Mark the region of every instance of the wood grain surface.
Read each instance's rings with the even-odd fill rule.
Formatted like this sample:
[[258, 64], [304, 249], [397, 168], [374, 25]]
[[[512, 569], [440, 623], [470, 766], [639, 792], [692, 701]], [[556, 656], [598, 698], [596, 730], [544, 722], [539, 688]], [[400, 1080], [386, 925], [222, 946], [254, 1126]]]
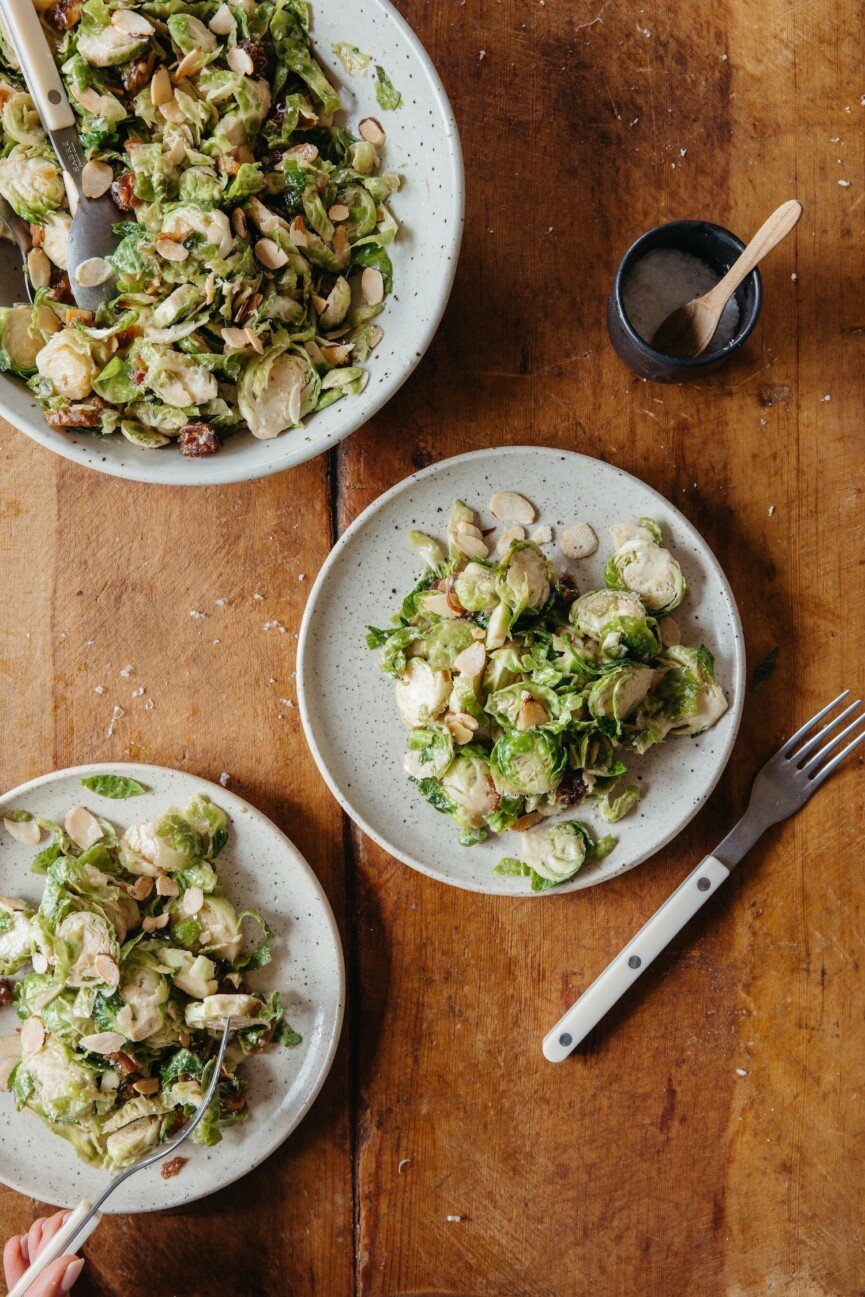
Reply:
[[[330, 456], [278, 477], [204, 493], [137, 486], [83, 472], [3, 426], [0, 657], [3, 787], [77, 761], [133, 759], [175, 765], [230, 784], [287, 830], [321, 877], [339, 917], [347, 948], [351, 1002], [339, 1059], [311, 1115], [266, 1166], [228, 1190], [175, 1214], [106, 1221], [88, 1245], [81, 1297], [337, 1297], [432, 1293], [490, 1297], [860, 1297], [865, 1291], [865, 1095], [863, 769], [848, 768], [797, 818], [767, 836], [727, 887], [579, 1057], [553, 1068], [540, 1055], [541, 1034], [743, 809], [754, 771], [790, 729], [843, 687], [864, 689], [865, 517], [863, 434], [865, 337], [865, 91], [862, 10], [850, 0], [681, 0], [641, 6], [625, 0], [402, 0], [400, 6], [439, 66], [460, 122], [468, 176], [468, 227], [456, 287], [442, 329], [421, 368], [379, 417]], [[529, 442], [583, 451], [623, 466], [666, 494], [700, 529], [725, 567], [740, 604], [752, 667], [777, 645], [779, 669], [746, 703], [742, 734], [718, 793], [685, 832], [651, 862], [599, 889], [533, 902], [471, 896], [408, 871], [347, 827], [309, 758], [293, 700], [294, 645], [306, 593], [334, 538], [376, 495], [416, 468], [468, 448]], [[712, 217], [747, 238], [775, 205], [795, 194], [806, 208], [796, 232], [764, 265], [764, 316], [743, 353], [723, 371], [681, 388], [646, 385], [620, 366], [603, 333], [604, 300], [621, 253], [642, 230], [671, 217]], [[0, 1191], [0, 1234], [23, 1231], [42, 1206]]]

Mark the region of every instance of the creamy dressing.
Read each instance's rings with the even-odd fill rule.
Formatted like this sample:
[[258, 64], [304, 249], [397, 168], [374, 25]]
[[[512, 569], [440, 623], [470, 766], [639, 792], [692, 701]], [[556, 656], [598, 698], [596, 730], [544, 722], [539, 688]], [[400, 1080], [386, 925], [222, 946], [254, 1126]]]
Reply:
[[[628, 270], [622, 285], [622, 303], [629, 322], [641, 338], [650, 344], [659, 327], [675, 310], [712, 289], [722, 278], [709, 265], [697, 256], [679, 249], [658, 247], [649, 251]], [[715, 352], [729, 345], [737, 332], [740, 315], [738, 303], [733, 295], [726, 305], [706, 352]]]

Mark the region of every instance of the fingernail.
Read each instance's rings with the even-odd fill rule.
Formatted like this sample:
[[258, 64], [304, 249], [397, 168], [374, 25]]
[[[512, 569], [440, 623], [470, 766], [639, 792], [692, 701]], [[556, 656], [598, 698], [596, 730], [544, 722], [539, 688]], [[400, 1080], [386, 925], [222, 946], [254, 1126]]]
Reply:
[[30, 1261], [28, 1234], [21, 1235], [20, 1244], [21, 1250], [24, 1261], [29, 1265]]
[[67, 1267], [60, 1285], [60, 1290], [65, 1293], [69, 1292], [82, 1271], [84, 1264], [84, 1259], [78, 1258]]

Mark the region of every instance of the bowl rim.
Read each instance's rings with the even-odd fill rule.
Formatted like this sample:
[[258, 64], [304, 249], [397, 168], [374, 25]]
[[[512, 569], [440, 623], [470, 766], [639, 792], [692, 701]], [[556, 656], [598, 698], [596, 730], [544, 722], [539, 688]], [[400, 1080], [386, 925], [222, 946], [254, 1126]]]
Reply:
[[[635, 474], [598, 457], [549, 446], [517, 445], [483, 448], [440, 460], [403, 478], [364, 508], [333, 545], [308, 595], [299, 633], [296, 657], [298, 706], [305, 738], [323, 781], [351, 821], [389, 856], [446, 886], [455, 887], [478, 895], [501, 897], [515, 901], [562, 896], [610, 881], [654, 857], [678, 837], [705, 806], [729, 764], [740, 729], [747, 689], [747, 672], [745, 638], [736, 598], [722, 565], [695, 525], [663, 494]], [[310, 642], [310, 631], [318, 600], [332, 568], [357, 533], [398, 494], [445, 467], [498, 455], [519, 455], [528, 452], [572, 460], [577, 466], [583, 462], [600, 463], [635, 482], [675, 513], [685, 532], [709, 553], [730, 611], [734, 645], [732, 659], [733, 683], [728, 711], [732, 721], [714, 776], [684, 818], [649, 851], [638, 854], [636, 858], [622, 863], [603, 879], [576, 878], [543, 892], [509, 893], [492, 888], [480, 889], [469, 882], [456, 878], [443, 879], [439, 872], [414, 855], [400, 853], [369, 822], [366, 816], [353, 807], [332, 776], [316, 738], [309, 712], [305, 671]]]
[[[754, 288], [754, 301], [746, 323], [728, 344], [719, 350], [704, 353], [695, 358], [676, 357], [656, 349], [636, 332], [625, 310], [622, 295], [622, 286], [625, 274], [648, 242], [656, 239], [658, 235], [703, 229], [731, 242], [741, 254], [745, 247], [744, 242], [730, 230], [714, 222], [694, 218], [666, 222], [650, 228], [633, 241], [621, 258], [614, 279], [610, 296], [616, 310], [617, 320], [631, 343], [646, 357], [684, 371], [697, 370], [730, 358], [749, 337], [759, 320], [763, 302], [762, 279], [759, 267], [755, 267], [743, 281], [742, 286], [753, 280]], [[666, 246], [652, 242], [652, 246]]]
[[324, 454], [374, 418], [411, 376], [426, 353], [440, 325], [453, 288], [464, 231], [466, 198], [465, 165], [457, 122], [448, 94], [431, 58], [414, 30], [389, 0], [366, 0], [367, 4], [377, 6], [409, 46], [441, 112], [451, 171], [453, 213], [449, 234], [441, 250], [446, 260], [446, 270], [438, 285], [438, 301], [419, 335], [409, 360], [380, 383], [374, 395], [355, 419], [348, 418], [344, 429], [331, 431], [311, 445], [308, 439], [284, 440], [281, 435], [272, 440], [273, 452], [269, 459], [248, 466], [244, 453], [214, 457], [206, 479], [178, 482], [170, 470], [171, 459], [163, 471], [155, 460], [155, 471], [144, 475], [135, 461], [120, 463], [98, 454], [98, 434], [93, 434], [93, 441], [82, 445], [49, 428], [40, 409], [31, 427], [20, 422], [25, 417], [14, 410], [5, 398], [5, 382], [13, 383], [22, 396], [30, 396], [26, 388], [13, 378], [0, 374], [0, 417], [41, 446], [87, 470], [146, 485], [205, 488], [255, 480], [290, 469]]

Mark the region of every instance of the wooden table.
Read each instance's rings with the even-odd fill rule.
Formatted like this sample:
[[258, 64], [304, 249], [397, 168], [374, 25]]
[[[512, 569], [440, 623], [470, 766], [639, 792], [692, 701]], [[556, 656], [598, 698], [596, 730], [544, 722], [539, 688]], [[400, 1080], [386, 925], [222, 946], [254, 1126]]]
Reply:
[[[2, 785], [88, 759], [169, 763], [230, 784], [288, 830], [327, 887], [344, 935], [352, 994], [339, 1058], [315, 1109], [279, 1154], [234, 1187], [173, 1215], [106, 1221], [88, 1247], [81, 1296], [342, 1297], [432, 1291], [494, 1297], [682, 1297], [854, 1297], [865, 1277], [865, 1024], [862, 983], [865, 936], [861, 769], [839, 775], [802, 816], [770, 835], [586, 1053], [555, 1069], [540, 1057], [540, 1035], [742, 810], [754, 772], [792, 726], [842, 687], [865, 688], [861, 635], [865, 601], [863, 459], [865, 308], [862, 21], [852, 0], [637, 4], [624, 0], [403, 0], [401, 6], [440, 68], [460, 122], [468, 172], [468, 226], [456, 288], [441, 332], [419, 371], [376, 420], [330, 456], [278, 477], [203, 493], [138, 486], [83, 472], [4, 427], [2, 437]], [[415, 468], [471, 447], [530, 442], [578, 450], [620, 464], [666, 494], [700, 529], [725, 567], [740, 603], [752, 666], [778, 645], [777, 673], [747, 700], [740, 741], [718, 793], [686, 831], [651, 862], [602, 888], [536, 903], [470, 896], [417, 875], [375, 849], [343, 819], [307, 753], [294, 700], [294, 643], [307, 591], [335, 536], [379, 493]], [[796, 193], [806, 208], [800, 227], [766, 266], [764, 317], [740, 359], [697, 384], [672, 389], [640, 383], [615, 360], [602, 327], [604, 301], [618, 258], [638, 232], [669, 217], [710, 216], [747, 236], [779, 201]], [[6, 1191], [0, 1194], [0, 1232], [23, 1231], [41, 1207]]]

